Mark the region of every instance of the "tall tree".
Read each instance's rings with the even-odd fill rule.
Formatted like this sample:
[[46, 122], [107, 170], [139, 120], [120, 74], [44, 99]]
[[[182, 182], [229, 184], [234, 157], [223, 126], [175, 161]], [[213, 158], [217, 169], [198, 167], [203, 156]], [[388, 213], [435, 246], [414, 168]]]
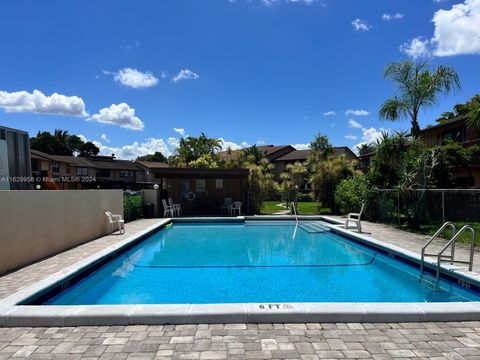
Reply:
[[365, 143], [358, 146], [357, 145], [358, 153], [360, 156], [372, 153], [375, 151], [375, 145], [373, 144], [367, 144]]
[[467, 121], [469, 125], [478, 128], [476, 129], [480, 129], [480, 103], [478, 104], [476, 104], [471, 110], [468, 115], [468, 119]]
[[322, 206], [330, 208], [333, 212], [336, 212], [335, 193], [336, 188], [343, 179], [353, 176], [354, 172], [352, 163], [343, 157], [328, 157], [327, 159], [313, 164], [311, 171], [310, 182], [312, 186], [312, 193], [313, 197], [320, 202]]
[[[477, 94], [470, 99], [464, 103], [458, 103], [453, 107], [453, 111], [445, 112], [441, 114], [440, 118], [436, 119], [437, 122], [442, 123], [446, 122], [446, 121], [466, 116], [471, 118], [475, 116], [475, 110], [480, 108], [480, 94]], [[474, 123], [470, 123], [470, 125], [475, 125]]]
[[166, 162], [167, 160], [167, 159], [162, 153], [157, 151], [153, 154], [150, 154], [142, 156], [137, 157], [137, 161], [159, 162]]
[[392, 63], [387, 66], [384, 73], [384, 77], [392, 80], [397, 87], [397, 93], [394, 97], [387, 100], [382, 104], [379, 111], [379, 115], [381, 119], [395, 121], [405, 117], [409, 117], [411, 124], [411, 133], [414, 137], [418, 136], [420, 129], [418, 119], [419, 112], [423, 108], [430, 107], [436, 104], [440, 94], [446, 95], [453, 91], [461, 88], [459, 76], [453, 67], [446, 65], [442, 65], [432, 70], [427, 61], [423, 62], [401, 61], [402, 62]]
[[76, 155], [86, 157], [98, 154], [99, 152], [99, 148], [91, 142], [85, 142], [78, 136], [69, 134], [68, 131], [56, 129], [53, 134], [46, 131], [42, 132], [38, 132], [36, 136], [30, 139], [30, 145], [32, 149], [44, 152], [53, 155], [71, 156]]
[[179, 146], [177, 149], [177, 153], [168, 161], [174, 165], [184, 167], [189, 166], [190, 163], [198, 159], [204, 155], [209, 155], [213, 157], [217, 157], [216, 153], [222, 148], [222, 140], [215, 138], [209, 138], [202, 132], [199, 137], [195, 137], [189, 136], [189, 137], [180, 139]]
[[330, 144], [328, 136], [317, 133], [314, 138], [310, 144], [310, 148], [312, 151], [312, 153], [315, 158], [315, 160], [324, 160], [328, 157], [333, 154], [334, 150], [333, 151], [333, 146]]
[[304, 163], [298, 162], [294, 162], [296, 163], [286, 165], [285, 170], [280, 176], [281, 179], [280, 190], [284, 199], [286, 200], [287, 204], [293, 201], [297, 194], [298, 189], [302, 186], [305, 180], [307, 173], [307, 168]]
[[265, 156], [263, 152], [259, 150], [257, 146], [253, 144], [253, 146], [243, 150], [246, 160], [252, 163], [259, 165], [262, 160]]

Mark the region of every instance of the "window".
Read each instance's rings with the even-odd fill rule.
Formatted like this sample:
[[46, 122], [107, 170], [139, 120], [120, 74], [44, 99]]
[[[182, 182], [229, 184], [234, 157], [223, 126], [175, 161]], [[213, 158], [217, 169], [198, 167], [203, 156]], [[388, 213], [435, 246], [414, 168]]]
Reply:
[[120, 178], [133, 178], [135, 175], [134, 171], [124, 170], [120, 170], [119, 175], [120, 173]]
[[462, 133], [461, 129], [454, 129], [452, 130], [446, 131], [442, 133], [442, 142], [444, 142], [450, 140], [459, 141], [463, 141], [462, 137]]
[[206, 190], [206, 188], [205, 179], [196, 179], [196, 192], [198, 193], [205, 192]]
[[110, 170], [102, 169], [97, 169], [96, 172], [96, 177], [111, 177], [111, 172]]
[[50, 166], [50, 168], [51, 172], [55, 173], [59, 173], [59, 169], [60, 169], [59, 163], [52, 163]]
[[88, 168], [86, 167], [77, 167], [76, 170], [76, 175], [79, 176], [88, 176]]
[[216, 179], [215, 186], [216, 184], [216, 189], [222, 189], [223, 187], [223, 179]]
[[71, 168], [70, 169], [70, 164], [66, 164], [66, 173], [69, 174], [70, 174]]

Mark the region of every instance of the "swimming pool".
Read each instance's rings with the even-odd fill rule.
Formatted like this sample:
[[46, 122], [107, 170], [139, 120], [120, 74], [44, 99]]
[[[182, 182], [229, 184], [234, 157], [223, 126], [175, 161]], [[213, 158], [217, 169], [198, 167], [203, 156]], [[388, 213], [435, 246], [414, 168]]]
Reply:
[[402, 261], [392, 258], [383, 252], [329, 231], [312, 231], [304, 225], [295, 230], [295, 224], [290, 222], [245, 222], [231, 223], [175, 223], [154, 233], [65, 289], [44, 299], [44, 305], [171, 304], [259, 303], [336, 302], [467, 302], [480, 300], [480, 293], [459, 286], [453, 281], [442, 279], [438, 289], [430, 281], [419, 281], [418, 268]]

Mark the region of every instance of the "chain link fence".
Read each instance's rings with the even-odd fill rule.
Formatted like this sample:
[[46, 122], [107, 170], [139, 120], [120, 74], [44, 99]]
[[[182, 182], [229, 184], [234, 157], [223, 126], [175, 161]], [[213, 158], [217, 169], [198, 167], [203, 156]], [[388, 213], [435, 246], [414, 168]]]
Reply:
[[379, 189], [374, 192], [369, 200], [366, 214], [369, 219], [378, 222], [414, 228], [420, 227], [421, 225], [442, 224], [446, 221], [468, 223], [475, 223], [480, 222], [480, 189], [442, 189], [412, 190], [405, 192], [388, 189]]

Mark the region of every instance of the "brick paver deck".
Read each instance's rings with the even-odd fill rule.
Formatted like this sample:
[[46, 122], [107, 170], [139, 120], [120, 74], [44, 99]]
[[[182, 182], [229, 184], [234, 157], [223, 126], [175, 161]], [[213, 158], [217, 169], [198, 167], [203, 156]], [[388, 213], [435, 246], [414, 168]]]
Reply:
[[[420, 254], [422, 248], [430, 236], [423, 235], [404, 231], [384, 224], [362, 221], [362, 231], [367, 235], [390, 244], [398, 246], [411, 251], [415, 253]], [[470, 250], [468, 246], [460, 243], [456, 245], [455, 258], [462, 260], [468, 260], [469, 258]], [[429, 252], [434, 253], [440, 249], [446, 244], [446, 240], [439, 238], [432, 242], [428, 249]], [[475, 251], [473, 271], [480, 274], [480, 249], [476, 247]], [[345, 217], [335, 216], [328, 216], [338, 220], [345, 221]], [[356, 230], [352, 228], [349, 230], [356, 232]], [[480, 235], [480, 234], [477, 234], [477, 242]], [[447, 250], [447, 255], [449, 254], [449, 250]]]
[[[0, 328], [0, 359], [20, 358], [39, 359], [238, 359], [386, 359], [480, 359], [480, 322], [456, 322], [452, 323], [422, 323], [346, 324], [241, 324], [137, 326], [112, 326], [45, 328]], [[108, 236], [80, 246], [7, 275], [0, 277], [0, 298], [8, 295], [120, 240], [126, 236]], [[393, 231], [379, 225], [365, 223], [365, 228], [373, 237], [412, 249], [425, 239], [411, 240], [409, 233]], [[127, 237], [158, 220], [141, 220], [127, 225]]]

